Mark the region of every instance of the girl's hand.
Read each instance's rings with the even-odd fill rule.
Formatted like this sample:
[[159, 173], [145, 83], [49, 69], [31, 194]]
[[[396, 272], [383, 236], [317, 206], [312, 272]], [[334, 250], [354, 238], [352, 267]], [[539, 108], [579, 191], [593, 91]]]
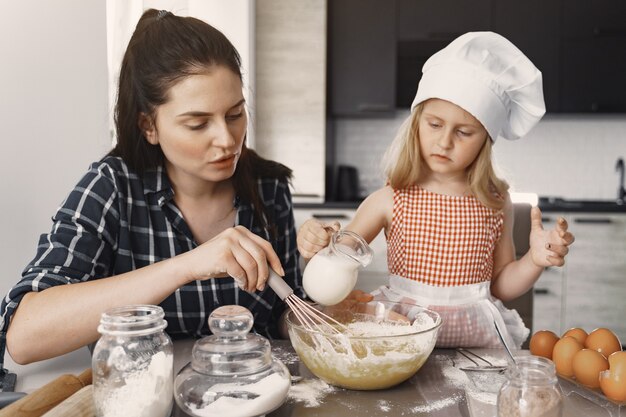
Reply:
[[310, 259], [318, 252], [329, 245], [332, 234], [340, 229], [340, 225], [338, 222], [328, 223], [322, 223], [315, 219], [309, 219], [302, 225], [297, 233], [297, 244], [300, 254], [306, 259]]
[[569, 251], [568, 246], [572, 244], [575, 239], [572, 233], [568, 231], [568, 225], [565, 219], [561, 217], [558, 218], [557, 223], [554, 229], [547, 231], [543, 228], [540, 208], [533, 207], [531, 214], [531, 222], [530, 245], [531, 258], [536, 265], [541, 267], [556, 266], [563, 266], [565, 262], [564, 258]]
[[230, 276], [234, 278], [242, 289], [251, 292], [264, 289], [269, 273], [270, 267], [280, 275], [285, 276], [280, 260], [269, 242], [253, 233], [243, 226], [237, 226], [228, 229], [196, 248], [178, 257], [184, 262], [189, 272], [190, 281]]

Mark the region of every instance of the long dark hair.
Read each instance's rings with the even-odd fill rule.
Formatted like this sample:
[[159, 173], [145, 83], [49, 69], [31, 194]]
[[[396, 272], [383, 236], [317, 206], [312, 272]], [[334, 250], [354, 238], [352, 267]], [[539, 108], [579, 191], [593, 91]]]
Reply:
[[[117, 138], [117, 144], [108, 155], [121, 157], [129, 166], [141, 176], [145, 171], [163, 164], [164, 156], [160, 146], [149, 144], [139, 126], [139, 118], [141, 113], [154, 116], [156, 108], [166, 102], [169, 89], [183, 78], [202, 72], [210, 65], [226, 66], [242, 80], [240, 56], [232, 44], [219, 30], [196, 18], [176, 16], [169, 12], [150, 9], [143, 13], [131, 38], [122, 61], [117, 98], [114, 114]], [[260, 197], [258, 178], [275, 178], [285, 182], [291, 179], [292, 171], [284, 165], [261, 158], [257, 153], [247, 148], [244, 142], [240, 158], [232, 180], [237, 195], [254, 207], [255, 220], [264, 228], [271, 228], [273, 217], [266, 209]]]

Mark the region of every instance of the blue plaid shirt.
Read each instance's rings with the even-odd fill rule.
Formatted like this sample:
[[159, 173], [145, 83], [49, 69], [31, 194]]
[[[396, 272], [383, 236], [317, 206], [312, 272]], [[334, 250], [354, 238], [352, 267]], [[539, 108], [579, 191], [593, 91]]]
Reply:
[[[108, 156], [93, 164], [54, 215], [52, 231], [40, 237], [36, 256], [24, 270], [22, 278], [7, 294], [0, 307], [0, 369], [2, 369], [8, 323], [23, 296], [32, 291], [41, 291], [54, 286], [89, 281], [125, 273], [186, 252], [198, 246], [180, 211], [173, 201], [174, 192], [163, 167], [147, 172], [141, 177], [132, 172], [120, 158]], [[208, 316], [213, 309], [221, 305], [238, 304], [251, 310], [255, 318], [254, 331], [270, 338], [278, 337], [278, 320], [286, 306], [269, 287], [251, 294], [240, 289], [231, 278], [191, 282], [178, 289], [161, 303], [168, 325], [166, 330], [173, 337], [196, 337], [210, 333], [207, 323]], [[296, 295], [303, 297], [291, 197], [287, 183], [272, 179], [260, 179], [258, 183], [261, 199], [273, 217], [276, 233], [274, 239], [254, 221], [253, 207], [247, 202], [234, 199], [237, 212], [235, 223], [270, 241], [286, 272], [285, 280], [295, 291]]]

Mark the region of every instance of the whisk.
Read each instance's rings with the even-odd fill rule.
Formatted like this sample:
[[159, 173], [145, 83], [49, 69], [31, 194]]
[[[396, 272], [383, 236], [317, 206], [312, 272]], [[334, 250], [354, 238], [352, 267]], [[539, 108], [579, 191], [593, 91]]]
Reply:
[[293, 289], [274, 271], [270, 268], [269, 277], [267, 282], [272, 289], [290, 308], [303, 326], [310, 331], [317, 331], [323, 333], [332, 333], [339, 334], [348, 332], [347, 327], [333, 318], [325, 314], [304, 301], [294, 294]]

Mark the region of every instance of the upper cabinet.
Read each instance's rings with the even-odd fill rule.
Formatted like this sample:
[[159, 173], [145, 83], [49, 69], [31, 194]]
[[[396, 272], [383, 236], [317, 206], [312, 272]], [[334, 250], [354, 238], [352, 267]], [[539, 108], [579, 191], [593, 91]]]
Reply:
[[567, 7], [562, 8], [561, 50], [562, 55], [561, 70], [561, 111], [570, 112], [582, 111], [603, 112], [626, 112], [626, 2], [615, 0], [568, 0]]
[[328, 90], [331, 110], [334, 115], [347, 116], [353, 115], [362, 116], [390, 113], [395, 109], [396, 49], [396, 17], [395, 0], [386, 1], [376, 0], [333, 0], [328, 2], [329, 38], [328, 52], [330, 61]]
[[461, 6], [470, 3], [460, 0], [397, 0], [397, 38], [402, 41], [410, 40], [439, 39], [453, 39], [466, 32], [480, 30], [491, 30], [491, 0], [473, 0], [470, 7]]
[[492, 30], [508, 38], [524, 52], [542, 72], [547, 112], [626, 112], [626, 2], [618, 0], [530, 0], [522, 2], [518, 0], [390, 0], [334, 0], [329, 3], [329, 112], [335, 116], [373, 116], [390, 113], [395, 109], [409, 107], [414, 96], [424, 63], [428, 58], [462, 33], [473, 31]]

